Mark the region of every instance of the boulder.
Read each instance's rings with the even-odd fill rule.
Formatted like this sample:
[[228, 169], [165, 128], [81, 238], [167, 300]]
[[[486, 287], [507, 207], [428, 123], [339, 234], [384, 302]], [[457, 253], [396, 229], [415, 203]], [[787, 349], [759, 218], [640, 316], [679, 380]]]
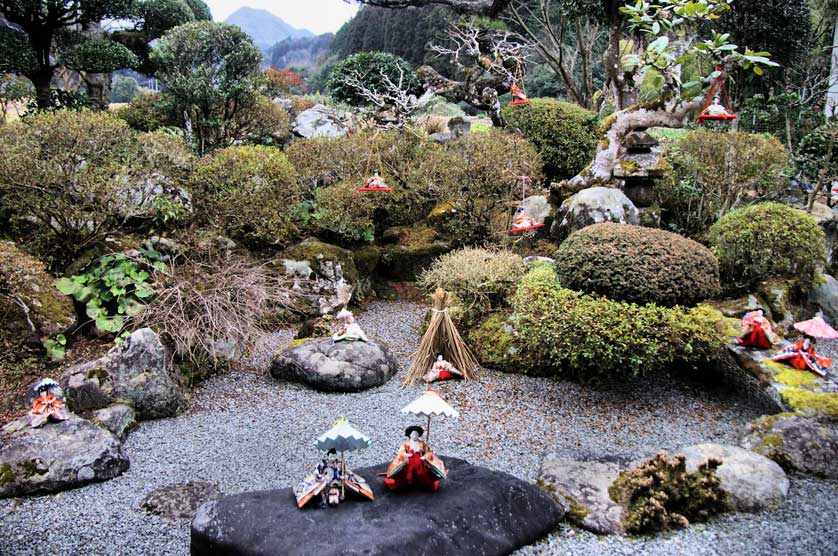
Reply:
[[435, 230], [426, 226], [404, 226], [389, 228], [383, 232], [382, 240], [386, 243], [381, 250], [376, 273], [389, 280], [405, 281], [415, 281], [420, 274], [429, 267], [437, 257], [451, 250], [450, 244], [445, 241], [440, 241]]
[[747, 425], [745, 435], [740, 443], [742, 447], [770, 458], [787, 470], [801, 472], [838, 480], [838, 427], [834, 421], [801, 414], [786, 414], [760, 417]]
[[349, 116], [339, 113], [336, 109], [320, 104], [318, 104], [297, 115], [292, 127], [292, 131], [297, 135], [304, 138], [321, 137], [340, 137], [346, 135], [349, 130]]
[[567, 510], [567, 519], [579, 527], [595, 533], [604, 535], [623, 533], [622, 521], [624, 510], [622, 506], [611, 499], [608, 490], [621, 472], [626, 469], [625, 465], [616, 461], [609, 461], [604, 459], [591, 461], [579, 461], [561, 458], [555, 455], [548, 455], [543, 462], [539, 476], [539, 484], [554, 496]]
[[136, 413], [131, 406], [122, 404], [114, 404], [114, 405], [94, 411], [92, 415], [92, 420], [104, 427], [119, 438], [124, 439], [127, 433], [136, 423]]
[[348, 304], [352, 299], [359, 277], [352, 252], [317, 240], [309, 239], [286, 250], [280, 259], [272, 263], [293, 280], [292, 289], [295, 293], [294, 309], [307, 316], [317, 316], [330, 313]]
[[116, 402], [126, 403], [136, 410], [137, 418], [141, 420], [175, 416], [186, 404], [185, 397], [173, 376], [169, 363], [170, 359], [158, 336], [150, 328], [143, 328], [133, 332], [127, 339], [99, 359], [69, 368], [62, 374], [60, 382], [71, 409], [78, 412], [101, 409]]
[[813, 306], [816, 310], [822, 311], [825, 318], [834, 325], [838, 325], [838, 280], [829, 275], [822, 275], [824, 281], [811, 289], [808, 294], [808, 303]]
[[789, 482], [784, 471], [778, 464], [764, 456], [739, 447], [709, 443], [686, 447], [677, 452], [685, 455], [687, 472], [695, 472], [700, 465], [712, 458], [722, 461], [722, 465], [717, 468], [716, 472], [721, 481], [722, 489], [726, 492], [729, 509], [736, 511], [753, 512], [776, 508], [782, 504], [788, 492]]
[[548, 197], [544, 195], [533, 195], [523, 199], [524, 213], [532, 217], [537, 223], [543, 223], [550, 214], [552, 207], [549, 202]]
[[464, 461], [442, 456], [450, 473], [437, 492], [391, 493], [377, 474], [386, 470], [387, 464], [355, 470], [367, 479], [375, 495], [375, 502], [347, 500], [336, 508], [297, 508], [291, 489], [250, 492], [222, 497], [201, 506], [191, 522], [191, 556], [264, 556], [280, 554], [288, 556], [316, 554], [320, 556], [379, 556], [399, 554], [415, 556], [481, 556], [506, 555], [546, 535], [558, 525], [564, 513], [548, 494], [532, 484], [524, 482], [508, 474], [472, 465]]
[[0, 241], [0, 311], [0, 333], [13, 337], [23, 338], [31, 345], [40, 346], [41, 338], [63, 332], [75, 323], [76, 316], [72, 300], [58, 291], [54, 284], [55, 280], [47, 271], [44, 264], [26, 254], [11, 241]]
[[201, 505], [211, 499], [218, 497], [221, 493], [217, 486], [213, 483], [202, 481], [190, 481], [183, 484], [176, 484], [155, 489], [148, 493], [139, 506], [149, 513], [172, 519], [191, 519]]
[[564, 201], [554, 219], [550, 232], [553, 237], [561, 241], [574, 232], [592, 224], [604, 222], [612, 222], [639, 225], [639, 211], [631, 201], [620, 189], [603, 187], [594, 187], [583, 190]]
[[25, 417], [7, 426], [4, 430], [8, 435], [0, 448], [0, 498], [13, 497], [29, 494], [57, 492], [90, 483], [111, 479], [126, 471], [129, 466], [128, 458], [123, 454], [121, 442], [116, 436], [91, 422], [71, 414], [66, 421], [48, 423], [37, 429], [27, 426]]
[[385, 383], [400, 370], [396, 358], [385, 344], [374, 341], [344, 341], [334, 342], [330, 337], [305, 341], [280, 353], [272, 362], [270, 372], [273, 378], [305, 383], [318, 391], [355, 392], [368, 389]]

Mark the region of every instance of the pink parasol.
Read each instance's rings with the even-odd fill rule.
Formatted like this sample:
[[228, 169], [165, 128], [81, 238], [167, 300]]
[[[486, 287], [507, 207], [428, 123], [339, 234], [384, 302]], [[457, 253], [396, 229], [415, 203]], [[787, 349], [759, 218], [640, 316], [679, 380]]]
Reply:
[[838, 332], [834, 329], [820, 317], [815, 317], [815, 318], [794, 324], [795, 329], [802, 333], [815, 338], [828, 339], [838, 339]]

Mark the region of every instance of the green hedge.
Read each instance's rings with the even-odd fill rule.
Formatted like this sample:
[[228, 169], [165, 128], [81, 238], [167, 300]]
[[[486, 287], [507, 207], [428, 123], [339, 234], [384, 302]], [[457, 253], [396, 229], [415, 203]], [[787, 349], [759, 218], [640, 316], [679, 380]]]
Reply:
[[564, 102], [549, 98], [537, 98], [531, 100], [530, 104], [522, 106], [506, 106], [503, 110], [504, 117], [511, 126], [520, 129], [533, 144], [543, 160], [545, 172], [550, 179], [565, 179], [575, 176], [593, 159], [598, 139], [598, 117], [596, 113], [587, 110], [573, 103]]
[[761, 281], [773, 278], [793, 279], [804, 291], [811, 286], [818, 266], [826, 258], [826, 239], [823, 231], [812, 217], [801, 210], [775, 202], [767, 202], [734, 210], [724, 216], [709, 229], [709, 241], [712, 249], [718, 258], [723, 285], [728, 291], [745, 291], [754, 289]]
[[276, 148], [263, 146], [236, 146], [217, 151], [201, 160], [191, 179], [194, 192], [194, 201], [202, 219], [227, 233], [234, 239], [255, 246], [285, 246], [298, 237], [297, 210], [303, 198], [297, 183], [295, 170], [284, 154]]
[[562, 285], [573, 290], [599, 294], [617, 300], [642, 304], [657, 303], [665, 306], [690, 305], [715, 296], [720, 289], [718, 264], [712, 252], [701, 244], [667, 231], [624, 224], [604, 223], [589, 226], [573, 234], [560, 246], [555, 255], [558, 277]]
[[475, 352], [485, 366], [505, 371], [527, 374], [571, 376], [592, 381], [636, 376], [670, 367], [674, 364], [698, 365], [715, 358], [724, 345], [722, 314], [705, 306], [688, 309], [631, 304], [588, 295], [561, 287], [552, 266], [542, 265], [529, 271], [522, 280], [512, 300], [512, 310], [508, 315], [494, 314], [468, 334]]

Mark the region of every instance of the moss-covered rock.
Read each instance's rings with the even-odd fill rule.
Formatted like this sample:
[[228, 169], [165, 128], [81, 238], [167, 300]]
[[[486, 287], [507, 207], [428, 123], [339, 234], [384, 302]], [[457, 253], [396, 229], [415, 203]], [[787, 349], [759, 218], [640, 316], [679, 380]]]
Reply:
[[391, 243], [383, 247], [378, 267], [378, 272], [381, 276], [393, 280], [407, 280], [414, 281], [425, 270], [429, 267], [435, 258], [451, 250], [450, 243], [437, 240], [437, 232], [431, 228], [423, 226], [413, 228], [407, 227], [391, 228], [385, 231], [383, 239]]
[[57, 290], [54, 285], [54, 278], [48, 274], [44, 264], [26, 254], [10, 241], [0, 241], [0, 334], [7, 334], [11, 337], [18, 336], [26, 338], [29, 343], [37, 344], [41, 338], [62, 332], [74, 324], [76, 317], [72, 301]]
[[838, 426], [833, 420], [792, 413], [785, 413], [777, 415], [765, 416], [752, 421], [747, 426], [740, 446], [772, 459], [788, 471], [798, 471], [828, 478], [838, 478], [838, 460], [835, 456], [838, 451]]
[[475, 327], [468, 331], [469, 345], [476, 357], [483, 367], [504, 372], [537, 375], [541, 373], [536, 361], [520, 350], [515, 330], [508, 313], [497, 312], [491, 314]]
[[346, 249], [314, 239], [308, 239], [287, 249], [283, 254], [283, 258], [299, 261], [307, 261], [314, 272], [321, 273], [328, 272], [327, 264], [331, 262], [336, 262], [340, 263], [343, 275], [352, 285], [358, 281], [359, 275], [355, 262], [355, 258], [352, 252]]
[[309, 239], [286, 250], [279, 259], [271, 263], [294, 280], [295, 302], [295, 310], [305, 315], [314, 316], [326, 314], [348, 304], [352, 299], [360, 279], [352, 251], [313, 239]]
[[833, 418], [838, 418], [838, 393], [834, 392], [816, 392], [801, 388], [792, 388], [784, 388], [780, 393], [783, 400], [788, 406], [797, 411], [824, 415]]

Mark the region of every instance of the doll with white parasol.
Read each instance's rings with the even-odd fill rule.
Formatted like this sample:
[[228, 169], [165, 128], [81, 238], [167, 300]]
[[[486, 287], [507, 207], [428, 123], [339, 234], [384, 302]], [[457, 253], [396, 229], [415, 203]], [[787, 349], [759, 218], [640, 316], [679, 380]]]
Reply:
[[838, 332], [834, 329], [819, 316], [812, 319], [794, 324], [794, 328], [803, 334], [803, 338], [797, 342], [786, 347], [772, 358], [775, 361], [784, 362], [799, 370], [808, 370], [824, 378], [828, 378], [828, 371], [831, 365], [831, 360], [817, 355], [815, 351], [815, 339], [838, 339]]
[[[459, 413], [441, 398], [436, 391], [428, 389], [420, 397], [404, 407], [401, 411], [403, 413], [427, 417], [427, 429], [417, 426], [410, 426], [405, 431], [406, 438], [386, 472], [385, 485], [391, 490], [438, 490], [440, 481], [448, 476], [443, 462], [432, 450], [429, 443], [431, 416], [459, 417]], [[421, 438], [424, 433], [425, 439]]]
[[[318, 449], [325, 452], [325, 456], [314, 472], [304, 478], [293, 491], [298, 505], [302, 509], [316, 494], [321, 494], [322, 505], [335, 506], [345, 499], [346, 488], [363, 497], [374, 500], [373, 492], [363, 477], [357, 475], [345, 465], [345, 451], [352, 451], [368, 447], [371, 442], [368, 437], [356, 429], [344, 418], [340, 418], [334, 424], [332, 428], [317, 439], [315, 444]], [[336, 456], [340, 452], [340, 459]]]

